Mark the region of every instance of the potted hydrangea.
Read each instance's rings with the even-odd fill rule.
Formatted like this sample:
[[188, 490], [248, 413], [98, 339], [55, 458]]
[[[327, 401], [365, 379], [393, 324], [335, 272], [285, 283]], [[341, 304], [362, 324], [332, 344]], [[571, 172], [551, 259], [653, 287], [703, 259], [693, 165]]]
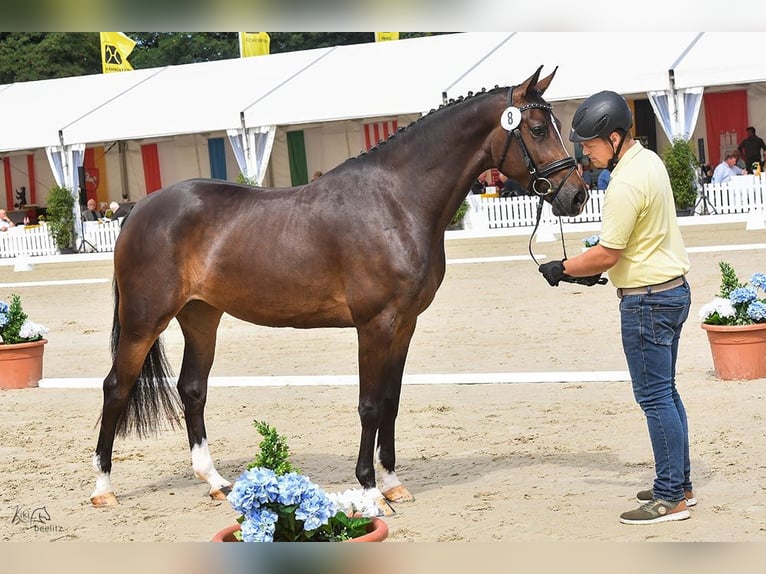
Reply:
[[388, 528], [384, 521], [376, 517], [367, 515], [356, 504], [349, 505], [349, 497], [345, 494], [330, 495], [295, 468], [289, 460], [289, 450], [285, 438], [264, 422], [255, 421], [254, 426], [264, 438], [260, 444], [260, 452], [235, 483], [228, 497], [229, 502], [240, 515], [235, 524], [220, 531], [214, 536], [213, 541], [226, 542], [240, 541], [251, 542], [319, 542], [348, 541], [382, 541], [387, 536]]
[[716, 376], [724, 380], [737, 379], [752, 379], [766, 377], [766, 295], [766, 274], [759, 272], [752, 274], [748, 285], [740, 282], [732, 266], [725, 262], [720, 262], [721, 284], [719, 294], [700, 309], [699, 316], [702, 328], [706, 330], [712, 353]]
[[0, 374], [0, 389], [14, 389], [36, 387], [42, 376], [43, 347], [48, 341], [42, 337], [47, 333], [47, 328], [30, 320], [23, 309], [20, 297], [14, 293], [10, 299], [10, 304], [0, 300]]

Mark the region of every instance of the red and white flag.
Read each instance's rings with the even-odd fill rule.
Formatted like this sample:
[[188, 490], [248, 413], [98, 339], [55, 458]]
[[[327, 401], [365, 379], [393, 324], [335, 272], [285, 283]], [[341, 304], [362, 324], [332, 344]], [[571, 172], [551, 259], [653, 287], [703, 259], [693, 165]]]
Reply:
[[398, 123], [396, 119], [392, 121], [370, 123], [364, 124], [365, 149], [369, 150], [380, 142], [387, 140], [390, 135], [396, 132], [398, 128]]

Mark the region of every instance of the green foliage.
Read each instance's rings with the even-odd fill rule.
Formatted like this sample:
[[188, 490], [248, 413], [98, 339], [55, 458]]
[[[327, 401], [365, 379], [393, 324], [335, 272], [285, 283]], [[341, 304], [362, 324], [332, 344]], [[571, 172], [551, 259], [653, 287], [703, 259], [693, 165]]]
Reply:
[[[102, 73], [99, 32], [58, 32], [52, 33], [0, 32], [0, 84]], [[134, 69], [141, 69], [235, 58], [239, 57], [239, 41], [237, 32], [124, 32], [137, 43], [128, 59]], [[374, 42], [374, 32], [270, 32], [270, 53], [277, 53], [325, 47]], [[401, 32], [400, 39], [424, 36], [433, 33], [411, 32]]]
[[675, 138], [670, 147], [665, 148], [663, 155], [663, 160], [668, 173], [677, 209], [686, 209], [694, 206], [696, 198], [696, 166], [698, 162], [691, 145], [682, 138]]
[[99, 33], [62, 32], [50, 33], [28, 33], [0, 33], [0, 84], [45, 79], [76, 76], [101, 73], [100, 48]]
[[71, 248], [73, 244], [74, 232], [74, 197], [69, 189], [59, 186], [55, 186], [50, 189], [47, 201], [47, 218], [50, 233], [59, 249], [67, 248]]
[[258, 185], [255, 179], [250, 177], [246, 177], [242, 172], [240, 172], [237, 177], [237, 182], [241, 184], [253, 186], [254, 186]]
[[286, 437], [279, 434], [276, 429], [263, 422], [255, 420], [253, 425], [259, 433], [264, 437], [259, 445], [260, 451], [251, 463], [246, 467], [249, 469], [256, 467], [261, 467], [271, 469], [278, 475], [282, 475], [291, 472], [301, 473], [298, 469], [292, 465], [289, 459], [289, 448], [286, 441]]
[[459, 225], [463, 220], [469, 208], [468, 200], [463, 200], [463, 201], [458, 208], [450, 221], [450, 225]]
[[9, 344], [22, 343], [30, 340], [22, 338], [19, 334], [22, 326], [27, 318], [27, 314], [23, 311], [19, 295], [12, 294], [6, 315], [7, 321], [4, 326], [0, 327], [0, 334], [4, 343]]
[[734, 269], [729, 263], [721, 261], [719, 264], [719, 268], [721, 272], [721, 282], [719, 296], [728, 299], [730, 296], [732, 291], [740, 287], [744, 287], [744, 284], [740, 282]]

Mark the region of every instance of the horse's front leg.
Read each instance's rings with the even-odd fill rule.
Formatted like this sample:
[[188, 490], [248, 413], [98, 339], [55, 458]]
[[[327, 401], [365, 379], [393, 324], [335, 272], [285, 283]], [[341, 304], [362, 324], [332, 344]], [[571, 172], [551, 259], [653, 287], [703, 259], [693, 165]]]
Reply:
[[217, 472], [209, 450], [204, 419], [204, 411], [206, 403], [209, 373], [213, 365], [216, 341], [216, 331], [220, 321], [221, 312], [200, 301], [195, 301], [187, 304], [178, 315], [177, 319], [184, 335], [185, 343], [182, 365], [178, 380], [177, 387], [183, 404], [194, 475], [210, 485], [209, 496], [215, 500], [224, 500], [231, 490], [231, 482], [225, 479]]
[[[359, 329], [359, 347], [360, 381], [358, 410], [362, 427], [362, 431], [356, 470], [356, 476], [368, 496], [374, 498], [378, 506], [386, 516], [394, 513], [387, 501], [405, 502], [415, 500], [401, 483], [395, 472], [395, 421], [398, 411], [402, 377], [409, 344], [415, 328], [415, 319], [403, 325], [395, 321], [385, 320]], [[373, 457], [376, 438], [378, 442], [377, 461], [382, 468], [381, 489], [377, 489]]]

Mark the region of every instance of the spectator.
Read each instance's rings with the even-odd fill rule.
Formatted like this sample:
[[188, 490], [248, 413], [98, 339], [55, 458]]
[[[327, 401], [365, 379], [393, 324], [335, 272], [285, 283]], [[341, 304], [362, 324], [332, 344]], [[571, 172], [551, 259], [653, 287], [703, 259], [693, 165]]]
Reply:
[[87, 202], [87, 207], [82, 212], [82, 217], [83, 221], [98, 221], [101, 215], [97, 208], [97, 202], [93, 199], [89, 199]]
[[0, 209], [0, 232], [6, 232], [10, 228], [15, 227], [15, 223], [9, 218], [5, 209]]
[[606, 189], [608, 185], [611, 178], [611, 173], [609, 169], [602, 169], [598, 177], [597, 184], [597, 189], [604, 190]]
[[727, 182], [734, 176], [744, 174], [743, 170], [736, 166], [737, 154], [733, 152], [729, 152], [724, 159], [715, 169], [711, 179], [711, 183], [718, 184]]
[[756, 136], [756, 129], [752, 126], [746, 127], [747, 137], [741, 142], [737, 148], [744, 158], [744, 166], [747, 172], [752, 174], [756, 163], [760, 163], [761, 159], [761, 151], [766, 149], [766, 144], [762, 138]]
[[111, 218], [109, 219], [115, 220], [127, 216], [128, 212], [116, 201], [112, 201], [109, 206], [111, 213]]
[[323, 175], [323, 172], [319, 170], [317, 170], [313, 172], [313, 175], [311, 181], [315, 181], [316, 180]]

